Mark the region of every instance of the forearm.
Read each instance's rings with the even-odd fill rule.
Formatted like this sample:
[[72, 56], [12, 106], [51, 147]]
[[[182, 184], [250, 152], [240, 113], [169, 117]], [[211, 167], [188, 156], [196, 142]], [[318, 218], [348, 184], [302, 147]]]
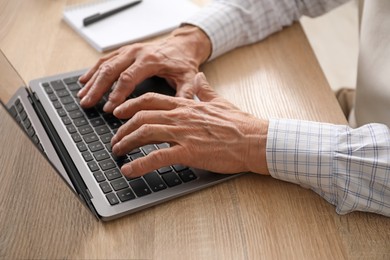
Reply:
[[280, 1], [260, 0], [214, 0], [194, 16], [183, 22], [194, 25], [202, 29], [210, 38], [212, 45], [212, 52], [210, 59], [215, 58], [237, 47], [260, 41], [269, 35], [296, 21], [303, 15], [318, 16], [347, 1], [348, 0], [308, 0], [300, 1], [284, 0]]
[[377, 124], [370, 124], [357, 129], [352, 129], [347, 126], [342, 126], [320, 123], [291, 120], [271, 120], [268, 133], [267, 150], [267, 162], [270, 173], [274, 178], [298, 184], [311, 189], [336, 206], [336, 211], [340, 214], [345, 214], [354, 211], [365, 211], [390, 216], [390, 132], [386, 126]]

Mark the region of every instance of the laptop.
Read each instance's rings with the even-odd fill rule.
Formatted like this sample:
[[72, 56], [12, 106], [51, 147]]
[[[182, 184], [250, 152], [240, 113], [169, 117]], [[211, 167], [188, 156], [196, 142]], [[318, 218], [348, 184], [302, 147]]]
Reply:
[[[238, 175], [226, 175], [214, 173], [181, 165], [171, 165], [157, 169], [141, 177], [130, 179], [121, 174], [120, 167], [124, 164], [146, 155], [158, 149], [163, 149], [169, 147], [169, 143], [149, 144], [135, 149], [125, 156], [117, 157], [111, 153], [111, 138], [125, 121], [117, 119], [111, 114], [104, 113], [102, 109], [107, 98], [107, 93], [96, 106], [90, 109], [84, 109], [80, 107], [77, 93], [83, 86], [77, 80], [86, 70], [80, 70], [32, 80], [26, 85], [1, 50], [0, 52], [0, 89], [18, 89], [7, 102], [0, 100], [1, 106], [5, 107], [41, 153], [55, 167], [56, 171], [87, 207], [97, 218], [106, 221], [114, 219], [167, 201], [233, 178]], [[134, 98], [150, 91], [168, 95], [175, 95], [174, 91], [162, 78], [152, 77], [139, 84], [129, 98]]]

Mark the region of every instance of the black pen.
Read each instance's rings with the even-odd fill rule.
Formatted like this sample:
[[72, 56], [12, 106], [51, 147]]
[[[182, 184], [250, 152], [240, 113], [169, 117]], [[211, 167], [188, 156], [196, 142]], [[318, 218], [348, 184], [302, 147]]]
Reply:
[[137, 0], [139, 1], [132, 2], [108, 11], [103, 13], [97, 13], [87, 17], [83, 19], [83, 25], [86, 26], [87, 26], [103, 19], [119, 12], [136, 5], [142, 2], [142, 0]]

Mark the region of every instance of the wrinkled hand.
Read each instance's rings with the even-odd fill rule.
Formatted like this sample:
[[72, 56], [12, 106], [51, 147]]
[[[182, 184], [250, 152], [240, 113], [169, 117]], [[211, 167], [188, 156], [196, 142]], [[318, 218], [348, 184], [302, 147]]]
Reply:
[[242, 111], [224, 99], [220, 97], [211, 89], [202, 73], [197, 73], [194, 82], [199, 90], [197, 94], [201, 102], [182, 98], [166, 96], [154, 93], [147, 93], [140, 97], [129, 100], [114, 110], [114, 116], [123, 119], [131, 118], [121, 127], [112, 139], [113, 154], [123, 155], [138, 147], [148, 144], [170, 143], [170, 147], [154, 151], [146, 156], [135, 160], [122, 166], [122, 173], [130, 177], [136, 177], [165, 166], [176, 164], [180, 164], [221, 173], [234, 173], [250, 171], [255, 173], [268, 174], [265, 154], [266, 138], [268, 127], [268, 121], [262, 120]]
[[103, 57], [87, 72], [79, 79], [81, 83], [86, 84], [78, 94], [81, 99], [81, 105], [86, 108], [94, 106], [111, 87], [117, 81], [116, 85], [110, 95], [108, 101], [104, 107], [104, 111], [110, 113], [119, 105], [133, 92], [135, 86], [151, 76], [158, 76], [166, 79], [170, 85], [176, 89], [177, 96], [192, 98], [195, 91], [192, 87], [192, 80], [198, 71], [200, 64], [204, 62], [208, 57], [211, 51], [211, 44], [208, 38], [199, 28], [192, 26], [186, 26], [176, 30], [167, 38], [159, 41], [148, 43], [138, 43], [126, 46]]

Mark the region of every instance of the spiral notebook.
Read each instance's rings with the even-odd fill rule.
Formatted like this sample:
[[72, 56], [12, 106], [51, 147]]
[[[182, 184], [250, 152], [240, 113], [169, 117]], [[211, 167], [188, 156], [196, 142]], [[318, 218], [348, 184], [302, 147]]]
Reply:
[[181, 22], [187, 19], [198, 11], [200, 7], [189, 0], [144, 0], [139, 4], [88, 26], [83, 26], [83, 19], [95, 13], [104, 12], [134, 1], [135, 0], [103, 0], [67, 7], [63, 12], [63, 20], [68, 24], [91, 45], [100, 52], [111, 50], [126, 44], [144, 40], [161, 34], [166, 33], [179, 26]]

